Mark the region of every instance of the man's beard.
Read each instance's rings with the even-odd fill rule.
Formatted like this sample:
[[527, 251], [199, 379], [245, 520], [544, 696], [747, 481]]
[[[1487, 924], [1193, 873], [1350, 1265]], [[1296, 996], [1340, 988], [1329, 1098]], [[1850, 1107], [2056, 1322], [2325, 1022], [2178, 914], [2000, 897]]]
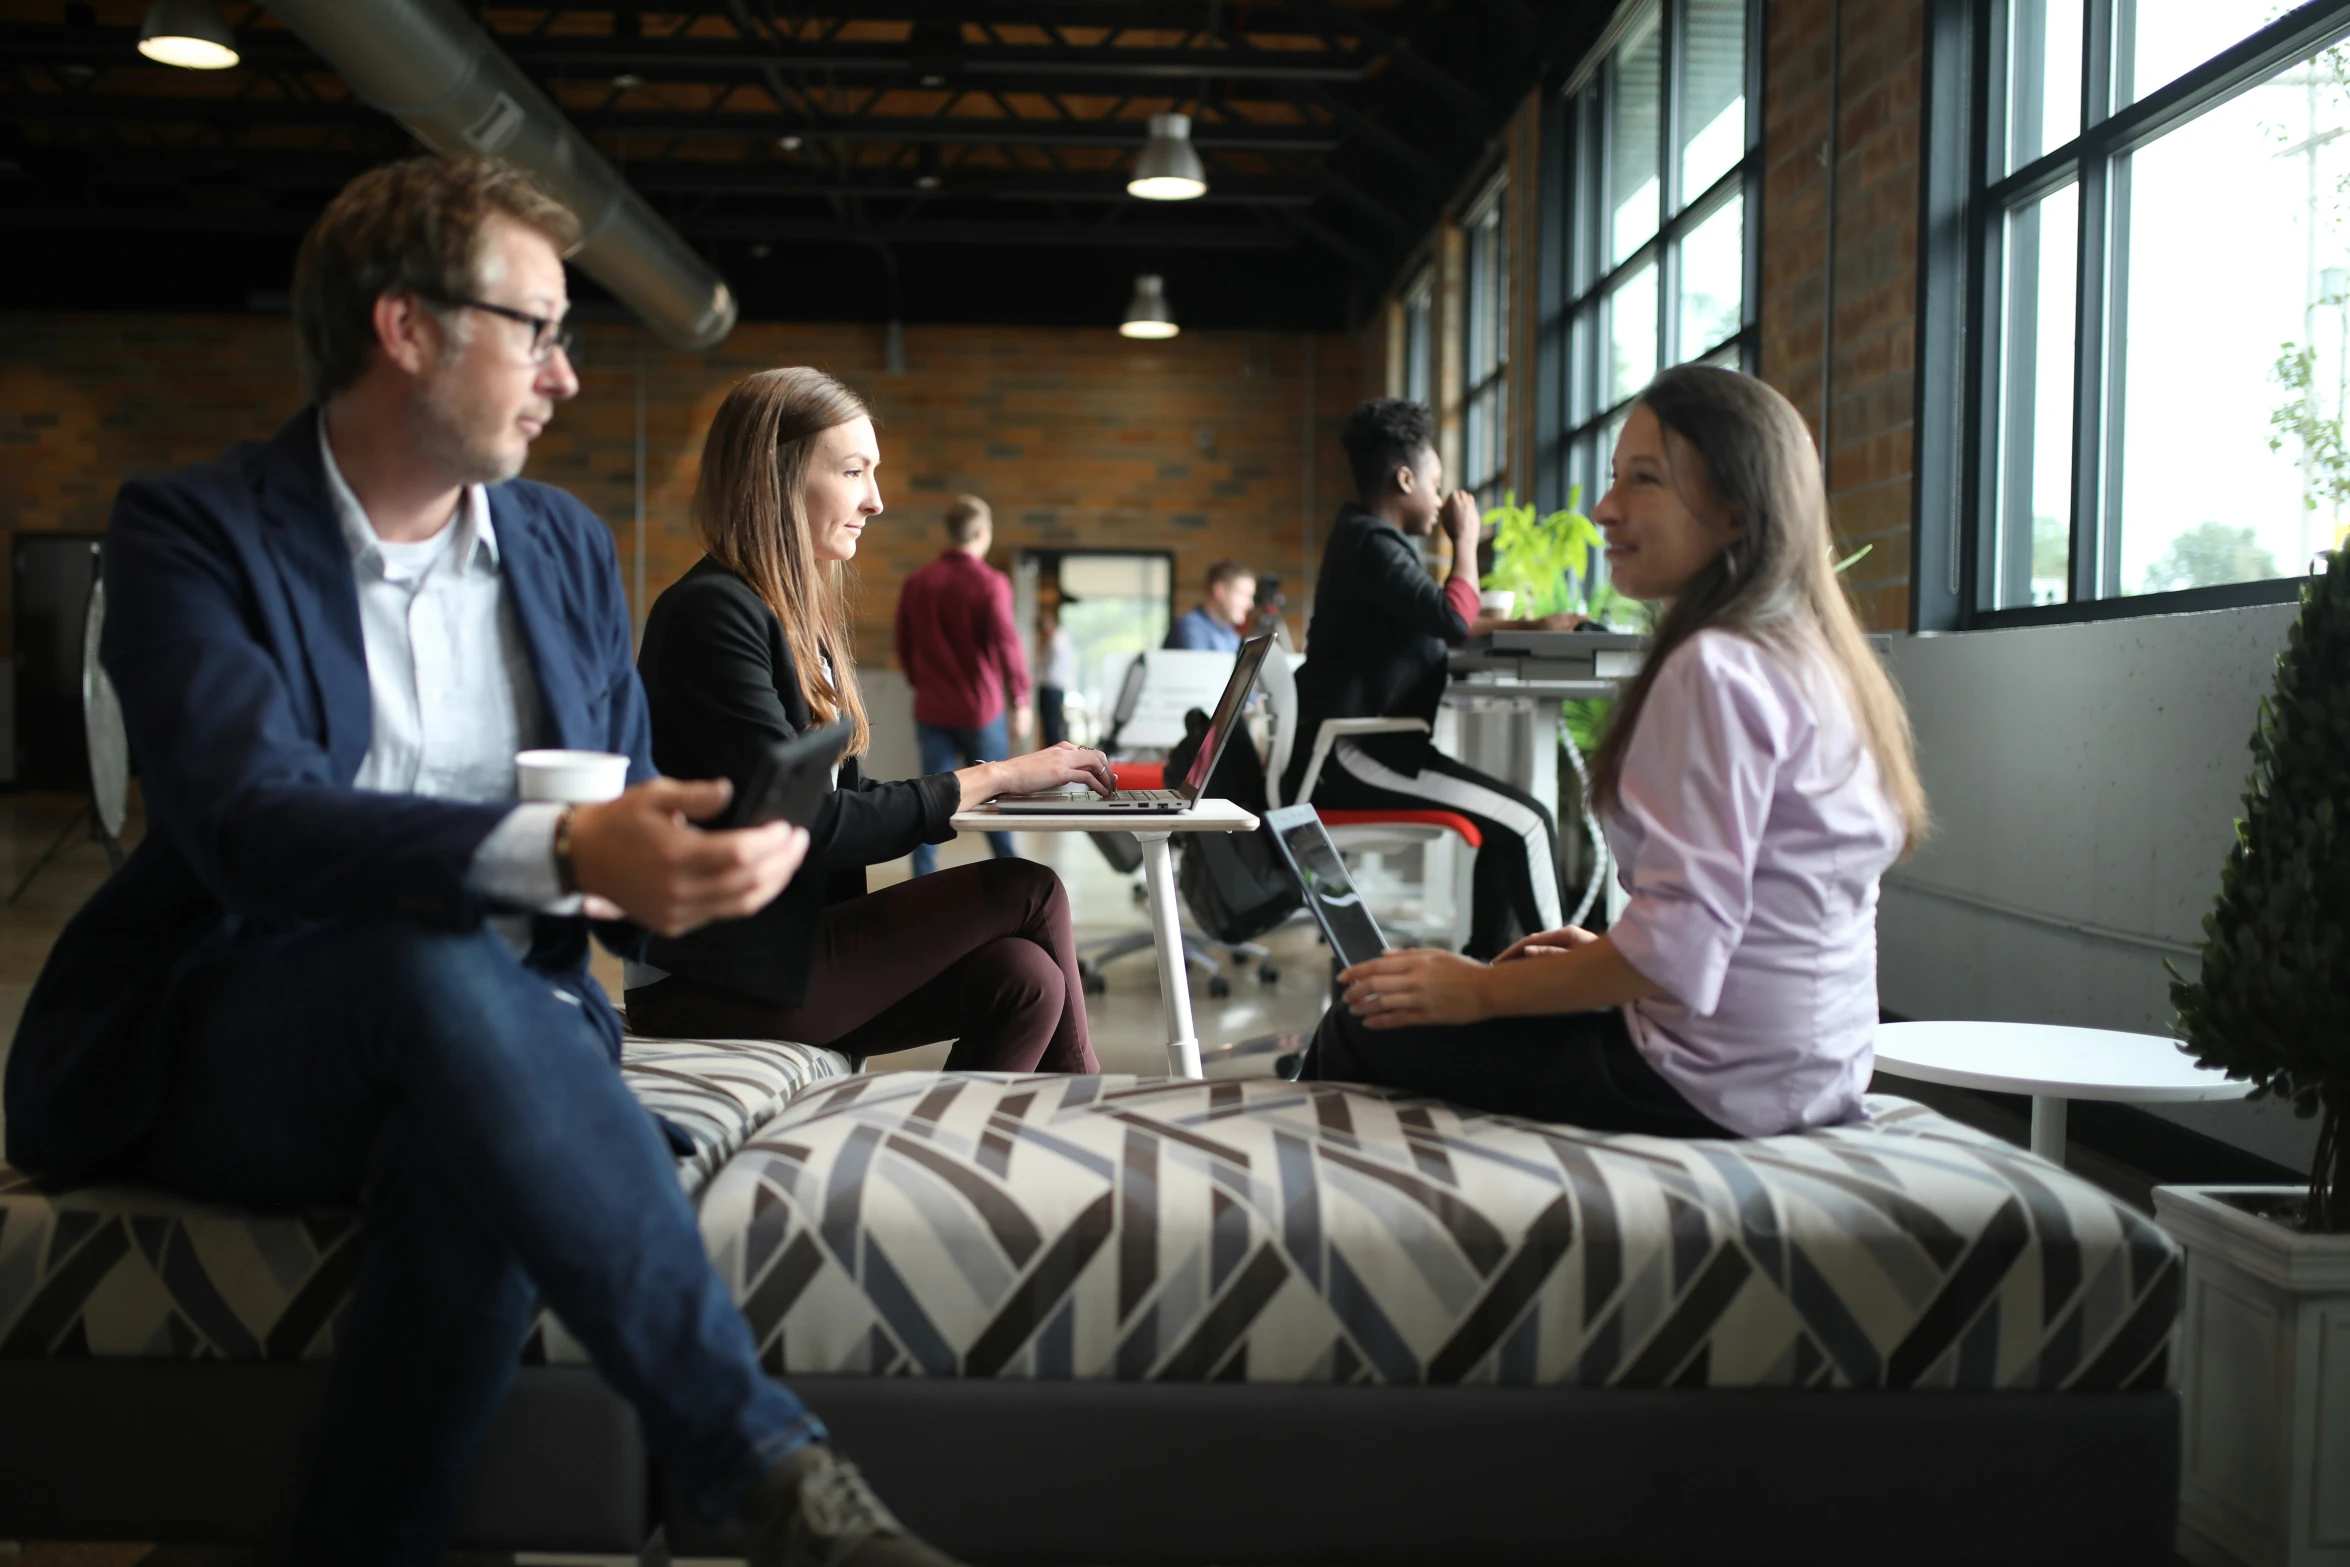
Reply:
[[496, 439], [496, 432], [484, 430], [481, 420], [467, 409], [458, 385], [459, 379], [451, 367], [436, 375], [427, 386], [418, 411], [420, 441], [438, 468], [461, 484], [496, 484], [514, 478], [521, 470], [528, 448], [511, 449]]

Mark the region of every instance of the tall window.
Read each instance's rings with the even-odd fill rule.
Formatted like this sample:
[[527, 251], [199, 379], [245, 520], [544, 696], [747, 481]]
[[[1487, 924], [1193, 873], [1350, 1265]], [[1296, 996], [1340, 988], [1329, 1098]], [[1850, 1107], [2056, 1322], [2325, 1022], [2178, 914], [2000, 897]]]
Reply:
[[1654, 0], [1621, 11], [1600, 46], [1571, 78], [1563, 107], [1566, 134], [1557, 167], [1566, 245], [1552, 363], [1563, 423], [1549, 450], [1562, 485], [1581, 486], [1586, 507], [1603, 487], [1615, 437], [1631, 401], [1662, 367], [1696, 359], [1746, 369], [1754, 352], [1751, 247], [1745, 218], [1758, 174], [1759, 93], [1754, 90], [1756, 16], [1747, 0]]
[[[1954, 309], [1923, 322], [1923, 378], [1964, 388], [1922, 434], [1954, 446], [1955, 532], [1929, 504], [1921, 624], [1986, 624], [2286, 597], [2315, 554], [2350, 535], [2350, 451], [2343, 438], [2350, 358], [2350, 2], [2305, 5], [2272, 22], [2277, 5], [2186, 0], [1936, 0], [1931, 89], [1951, 96], [1948, 144], [1928, 144], [1928, 192], [1946, 242], [1927, 251], [1928, 295], [1949, 288], [1976, 318], [1971, 328]], [[1988, 64], [1964, 93], [1961, 58]]]
[[1433, 406], [1434, 399], [1434, 268], [1430, 267], [1422, 271], [1403, 296], [1403, 382], [1400, 395], [1410, 400]]
[[1505, 184], [1498, 178], [1470, 209], [1464, 223], [1464, 435], [1462, 484], [1486, 504], [1497, 502], [1508, 479], [1509, 453], [1507, 381], [1510, 320], [1510, 276]]

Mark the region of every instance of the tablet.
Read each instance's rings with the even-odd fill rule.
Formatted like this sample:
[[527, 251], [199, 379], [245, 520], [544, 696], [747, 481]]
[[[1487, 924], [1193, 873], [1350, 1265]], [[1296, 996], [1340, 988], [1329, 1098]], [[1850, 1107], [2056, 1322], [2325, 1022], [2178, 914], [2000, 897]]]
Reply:
[[772, 744], [730, 813], [729, 826], [748, 827], [783, 820], [802, 827], [810, 825], [832, 787], [834, 770], [854, 734], [854, 725], [845, 719]]
[[1317, 813], [1310, 804], [1271, 809], [1263, 816], [1282, 858], [1304, 894], [1305, 902], [1344, 969], [1368, 960], [1389, 949], [1383, 933], [1348, 877], [1347, 871]]

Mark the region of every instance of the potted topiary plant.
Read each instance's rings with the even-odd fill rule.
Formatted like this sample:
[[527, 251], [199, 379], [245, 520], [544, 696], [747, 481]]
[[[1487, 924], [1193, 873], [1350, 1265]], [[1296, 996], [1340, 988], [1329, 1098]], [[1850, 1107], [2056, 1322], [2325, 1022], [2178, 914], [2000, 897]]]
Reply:
[[2180, 1373], [2186, 1425], [2182, 1479], [2182, 1542], [2196, 1558], [2281, 1567], [2350, 1564], [2350, 552], [2336, 551], [2309, 585], [2252, 737], [2253, 767], [2194, 980], [2172, 976], [2179, 1033], [2191, 1055], [2320, 1121], [2308, 1187], [2162, 1187], [2154, 1192], [2158, 1218], [2188, 1251]]

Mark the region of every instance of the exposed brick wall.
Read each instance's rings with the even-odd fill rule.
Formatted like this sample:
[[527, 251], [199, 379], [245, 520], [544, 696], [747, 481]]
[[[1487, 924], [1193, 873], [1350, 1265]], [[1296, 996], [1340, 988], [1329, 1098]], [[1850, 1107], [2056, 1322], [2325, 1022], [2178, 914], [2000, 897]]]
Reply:
[[[1023, 544], [1175, 549], [1179, 604], [1187, 603], [1208, 563], [1227, 554], [1291, 580], [1294, 626], [1301, 630], [1306, 561], [1306, 338], [1294, 335], [1189, 333], [1166, 344], [1132, 344], [1107, 331], [910, 326], [905, 376], [885, 377], [879, 327], [747, 324], [709, 356], [645, 348], [647, 587], [655, 595], [697, 559], [686, 517], [708, 419], [730, 385], [749, 370], [805, 362], [839, 374], [871, 399], [881, 419], [885, 512], [860, 556], [861, 662], [885, 664], [898, 582], [939, 550], [945, 497], [964, 490], [988, 497], [995, 511], [999, 559]], [[207, 459], [235, 442], [268, 436], [301, 402], [288, 324], [281, 317], [0, 316], [0, 529], [101, 530], [119, 482]], [[528, 474], [574, 492], [613, 527], [625, 581], [632, 567], [638, 331], [623, 324], [586, 327], [581, 390], [534, 448]], [[1319, 541], [1347, 485], [1335, 427], [1360, 394], [1358, 339], [1334, 334], [1314, 339], [1313, 536]]]
[[1848, 550], [1873, 544], [1872, 554], [1853, 569], [1853, 581], [1871, 624], [1880, 629], [1906, 628], [1909, 613], [1913, 383], [1924, 0], [1847, 0], [1841, 7], [1841, 57], [1837, 67], [1834, 235], [1828, 235], [1830, 76], [1835, 0], [1772, 0], [1767, 30], [1760, 372], [1792, 400], [1820, 435], [1824, 351], [1830, 500], [1838, 536]]

